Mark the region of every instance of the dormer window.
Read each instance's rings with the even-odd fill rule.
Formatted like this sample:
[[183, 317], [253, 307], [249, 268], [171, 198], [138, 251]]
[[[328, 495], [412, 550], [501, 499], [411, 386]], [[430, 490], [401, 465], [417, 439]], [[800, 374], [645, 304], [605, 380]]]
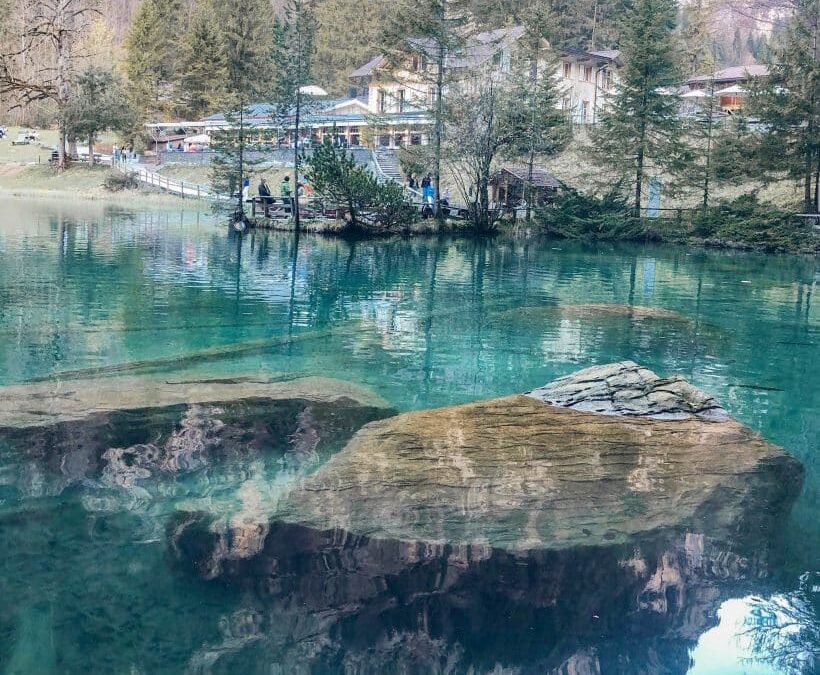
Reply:
[[572, 64], [568, 62], [564, 62], [563, 65], [563, 78], [565, 79], [569, 79], [571, 78], [572, 70]]

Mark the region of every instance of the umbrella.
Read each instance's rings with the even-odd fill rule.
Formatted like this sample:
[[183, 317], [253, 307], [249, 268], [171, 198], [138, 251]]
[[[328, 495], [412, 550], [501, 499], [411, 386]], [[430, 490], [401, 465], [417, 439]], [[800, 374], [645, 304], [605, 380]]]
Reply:
[[306, 85], [300, 87], [299, 90], [300, 93], [311, 96], [327, 96], [328, 94], [325, 90], [320, 87], [316, 85]]
[[733, 96], [741, 95], [747, 93], [746, 89], [743, 88], [738, 85], [733, 85], [715, 92], [716, 95]]
[[192, 136], [186, 137], [184, 140], [185, 143], [191, 144], [208, 145], [211, 141], [210, 137], [206, 134], [199, 134]]
[[709, 94], [703, 90], [699, 89], [695, 89], [685, 93], [680, 97], [685, 98], [701, 98], [708, 97]]

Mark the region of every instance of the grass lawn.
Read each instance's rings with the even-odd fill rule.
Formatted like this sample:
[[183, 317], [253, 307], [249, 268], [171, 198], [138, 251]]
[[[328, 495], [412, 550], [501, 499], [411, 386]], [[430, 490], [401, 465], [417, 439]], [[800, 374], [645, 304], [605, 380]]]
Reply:
[[[19, 146], [12, 145], [12, 141], [17, 140], [18, 132], [26, 128], [16, 127], [8, 127], [8, 135], [0, 141], [0, 164], [47, 164], [51, 155], [51, 148], [58, 145], [58, 131], [49, 129], [37, 129], [40, 139], [38, 143]], [[95, 147], [96, 151], [108, 152], [116, 137], [111, 134], [102, 134]], [[79, 144], [85, 146], [85, 142], [80, 139]]]

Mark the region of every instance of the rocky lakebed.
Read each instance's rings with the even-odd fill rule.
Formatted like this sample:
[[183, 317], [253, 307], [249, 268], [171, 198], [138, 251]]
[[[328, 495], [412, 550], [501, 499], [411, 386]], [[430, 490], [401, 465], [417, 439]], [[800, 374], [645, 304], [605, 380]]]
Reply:
[[[714, 623], [721, 600], [761, 586], [778, 556], [778, 531], [802, 486], [801, 463], [735, 420], [711, 397], [680, 378], [664, 378], [630, 361], [586, 368], [527, 393], [449, 407], [398, 414], [369, 390], [330, 378], [172, 379], [159, 375], [46, 382], [6, 387], [0, 400], [0, 446], [18, 495], [53, 495], [81, 489], [86, 509], [125, 509], [139, 514], [151, 536], [164, 538], [169, 571], [218, 592], [235, 594], [238, 610], [230, 617], [219, 641], [202, 647], [195, 659], [218, 653], [225, 673], [240, 645], [260, 663], [272, 653], [310, 669], [342, 663], [353, 672], [428, 672], [457, 662], [467, 644], [474, 664], [486, 653], [488, 670], [500, 658], [543, 670], [584, 673], [594, 654], [598, 664], [629, 662], [633, 672], [654, 672], [653, 663], [684, 667], [693, 640]], [[555, 626], [555, 638], [521, 639], [534, 624]], [[505, 617], [490, 640], [483, 622], [492, 615]]]

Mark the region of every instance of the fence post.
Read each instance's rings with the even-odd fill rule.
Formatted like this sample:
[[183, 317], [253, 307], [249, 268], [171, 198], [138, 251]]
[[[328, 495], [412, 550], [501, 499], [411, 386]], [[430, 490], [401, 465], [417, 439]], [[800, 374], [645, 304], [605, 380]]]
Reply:
[[184, 181], [181, 181], [180, 183], [181, 189], [181, 193], [183, 200], [185, 196], [184, 187]]

